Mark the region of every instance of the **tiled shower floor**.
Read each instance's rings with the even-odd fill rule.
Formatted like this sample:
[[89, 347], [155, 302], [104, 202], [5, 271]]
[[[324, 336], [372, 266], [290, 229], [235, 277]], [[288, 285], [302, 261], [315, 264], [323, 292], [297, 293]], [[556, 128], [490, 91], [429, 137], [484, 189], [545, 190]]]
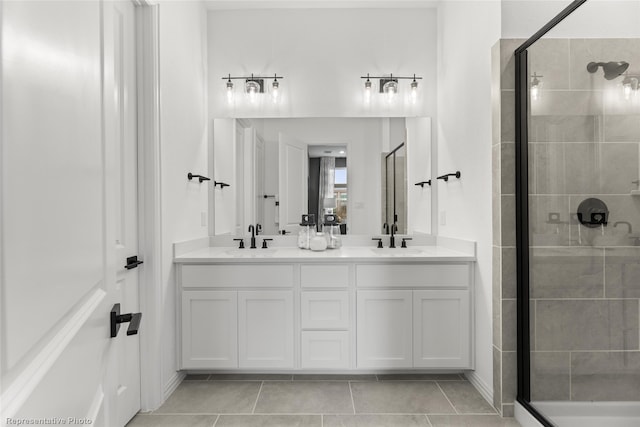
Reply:
[[138, 414], [126, 427], [238, 427], [242, 426], [259, 427], [273, 426], [282, 427], [403, 427], [407, 426], [438, 427], [515, 427], [520, 425], [512, 418], [501, 418], [490, 405], [464, 377], [453, 374], [405, 375], [392, 374], [388, 375], [329, 376], [321, 375], [189, 375], [160, 409], [148, 414]]

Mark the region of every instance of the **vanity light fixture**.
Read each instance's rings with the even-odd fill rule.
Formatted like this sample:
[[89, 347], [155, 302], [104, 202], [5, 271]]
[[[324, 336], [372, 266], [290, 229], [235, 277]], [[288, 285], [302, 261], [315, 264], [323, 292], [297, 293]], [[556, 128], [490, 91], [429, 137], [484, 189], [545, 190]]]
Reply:
[[532, 76], [530, 88], [531, 99], [534, 101], [538, 100], [540, 96], [540, 91], [542, 87], [543, 83], [539, 80], [544, 76], [540, 75], [538, 75], [535, 71]]
[[418, 90], [418, 82], [416, 81], [416, 77], [414, 73], [414, 77], [412, 82], [411, 83], [411, 100], [412, 104], [416, 104], [417, 100]]
[[279, 90], [279, 83], [277, 79], [277, 75], [274, 75], [274, 80], [272, 83], [272, 87], [271, 96], [273, 104], [278, 103], [280, 95]]
[[624, 97], [627, 101], [631, 100], [632, 96], [637, 94], [639, 86], [639, 76], [630, 76], [626, 75], [622, 83], [623, 93]]
[[[244, 90], [251, 103], [255, 103], [258, 99], [259, 94], [264, 93], [264, 82], [267, 77], [250, 75], [252, 76], [231, 76], [230, 74], [226, 77], [221, 78], [226, 81], [227, 102], [232, 103], [233, 101], [233, 92], [234, 86], [232, 80], [239, 79], [245, 80]], [[285, 78], [274, 73], [274, 80], [272, 84], [271, 96], [274, 103], [277, 103], [280, 97], [280, 82], [277, 80]]]
[[369, 74], [367, 74], [367, 80], [365, 81], [364, 96], [364, 100], [365, 104], [369, 105], [371, 101], [372, 87], [372, 83], [369, 78]]
[[417, 80], [423, 78], [414, 75], [410, 77], [389, 75], [390, 76], [383, 76], [373, 77], [368, 74], [365, 76], [361, 76], [361, 79], [366, 79], [365, 84], [365, 92], [364, 97], [365, 103], [369, 104], [372, 96], [372, 84], [370, 79], [379, 79], [380, 84], [378, 92], [384, 94], [388, 102], [392, 103], [398, 94], [399, 88], [398, 84], [400, 79], [408, 79], [412, 80], [411, 85], [410, 84], [411, 90], [410, 94], [411, 98], [411, 102], [415, 104], [417, 102], [418, 88], [418, 84]]
[[397, 95], [398, 89], [398, 84], [397, 79], [394, 79], [392, 73], [390, 77], [382, 86], [382, 89], [386, 96], [387, 102], [392, 103], [395, 98], [396, 93]]
[[264, 92], [263, 88], [264, 80], [262, 79], [255, 79], [252, 74], [251, 78], [246, 80], [245, 85], [245, 91], [248, 96], [251, 103], [255, 103], [257, 99], [257, 95]]
[[234, 99], [234, 86], [229, 73], [228, 79], [226, 85], [226, 95], [228, 104], [232, 104]]

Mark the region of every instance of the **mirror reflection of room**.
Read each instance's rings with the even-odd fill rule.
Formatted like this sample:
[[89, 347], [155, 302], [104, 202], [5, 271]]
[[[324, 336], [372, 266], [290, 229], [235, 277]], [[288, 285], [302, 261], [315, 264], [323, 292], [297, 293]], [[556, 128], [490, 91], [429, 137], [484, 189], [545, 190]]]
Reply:
[[317, 222], [317, 231], [322, 231], [326, 215], [335, 215], [340, 227], [341, 234], [346, 234], [347, 230], [348, 197], [347, 186], [347, 147], [343, 145], [308, 145], [309, 160], [308, 195], [308, 212], [316, 214]]
[[[213, 192], [215, 235], [247, 236], [248, 225], [261, 224], [261, 235], [298, 235], [302, 214], [314, 214], [318, 232], [322, 231], [325, 215], [334, 213], [341, 235], [386, 235], [384, 223], [397, 223], [397, 234], [430, 233], [430, 188], [414, 187], [413, 182], [429, 179], [430, 123], [428, 118], [383, 117], [363, 118], [315, 118], [265, 118], [213, 119], [213, 178], [232, 185], [223, 189], [216, 188]], [[404, 149], [396, 153], [394, 177], [387, 179], [387, 169], [381, 160], [403, 142]], [[387, 180], [392, 184], [397, 219], [387, 219]]]

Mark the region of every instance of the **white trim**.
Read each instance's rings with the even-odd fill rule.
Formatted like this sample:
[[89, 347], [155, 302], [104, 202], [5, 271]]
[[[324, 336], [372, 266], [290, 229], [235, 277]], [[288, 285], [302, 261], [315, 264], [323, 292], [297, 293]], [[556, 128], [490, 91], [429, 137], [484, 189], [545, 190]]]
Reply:
[[104, 402], [105, 398], [104, 393], [102, 387], [99, 387], [89, 409], [87, 415], [87, 419], [91, 420], [91, 423], [87, 423], [93, 426], [98, 425], [96, 421], [101, 414], [104, 415], [103, 411], [104, 409]]
[[515, 419], [519, 422], [522, 427], [543, 427], [542, 424], [537, 421], [520, 403], [516, 401], [514, 408], [514, 413]]
[[159, 350], [162, 346], [162, 332], [160, 328], [162, 317], [162, 254], [161, 249], [162, 235], [161, 208], [160, 117], [159, 34], [159, 6], [151, 5], [149, 1], [141, 1], [136, 8], [136, 26], [138, 101], [138, 146], [139, 246], [140, 255], [146, 264], [140, 270], [140, 309], [144, 316], [140, 337], [141, 375], [141, 410], [146, 411], [154, 410], [164, 402], [164, 390], [162, 382], [162, 355]]
[[[7, 370], [6, 358], [6, 336], [7, 338], [6, 323], [6, 284], [5, 271], [4, 267], [5, 263], [5, 258], [7, 251], [4, 232], [4, 206], [6, 206], [3, 195], [7, 194], [6, 189], [8, 180], [6, 176], [6, 168], [4, 164], [4, 157], [3, 153], [4, 141], [3, 134], [5, 133], [0, 131], [0, 302], [0, 375], [4, 376]], [[3, 126], [3, 67], [0, 66], [0, 129], [4, 129]], [[3, 21], [3, 2], [0, 2], [0, 26]], [[3, 31], [0, 31], [0, 46], [3, 46]], [[3, 57], [0, 51], [0, 59]]]
[[483, 381], [475, 371], [464, 372], [464, 375], [469, 381], [479, 392], [486, 401], [493, 407], [493, 389]]
[[432, 0], [329, 0], [205, 0], [205, 5], [208, 10], [226, 10], [249, 9], [306, 9], [311, 8], [318, 9], [335, 8], [339, 9], [346, 8], [436, 8], [439, 2]]
[[99, 306], [107, 294], [103, 289], [97, 288], [78, 307], [74, 314], [68, 317], [61, 326], [59, 330], [46, 345], [38, 353], [5, 390], [0, 397], [2, 403], [3, 419], [13, 418], [65, 350], [73, 339]]
[[180, 371], [176, 371], [174, 374], [164, 386], [164, 400], [168, 399], [171, 395], [177, 388], [182, 382], [186, 376], [185, 372]]

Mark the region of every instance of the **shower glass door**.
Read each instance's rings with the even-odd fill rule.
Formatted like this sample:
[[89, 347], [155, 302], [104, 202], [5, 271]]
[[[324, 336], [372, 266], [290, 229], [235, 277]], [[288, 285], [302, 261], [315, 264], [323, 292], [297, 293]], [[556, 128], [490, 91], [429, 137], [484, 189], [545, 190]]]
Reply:
[[627, 16], [626, 23], [635, 22], [636, 29], [607, 33], [611, 25], [594, 26], [587, 23], [603, 13], [588, 8], [604, 6], [588, 2], [527, 49], [528, 97], [528, 189], [529, 371], [530, 403], [555, 426], [639, 426], [640, 421], [640, 93], [637, 88], [640, 75], [640, 37], [619, 37], [634, 31], [640, 36], [640, 10], [635, 20]]

